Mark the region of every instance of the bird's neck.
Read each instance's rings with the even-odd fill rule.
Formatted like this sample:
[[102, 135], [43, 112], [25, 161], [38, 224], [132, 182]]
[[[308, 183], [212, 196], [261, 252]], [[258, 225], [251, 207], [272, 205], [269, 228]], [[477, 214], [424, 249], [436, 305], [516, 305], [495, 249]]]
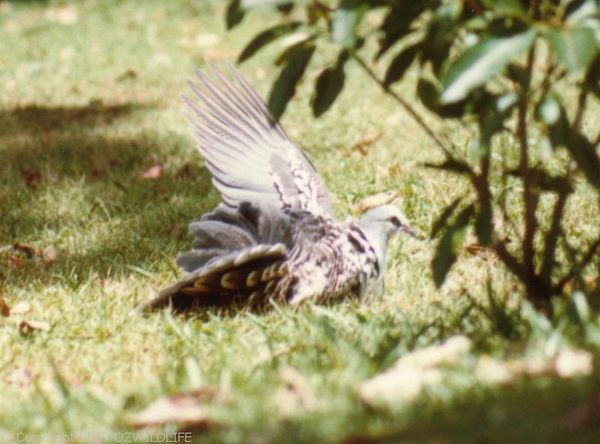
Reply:
[[381, 225], [376, 223], [360, 223], [358, 224], [366, 236], [368, 241], [374, 249], [377, 256], [378, 261], [381, 267], [385, 266], [387, 244], [388, 238], [387, 234], [382, 229]]

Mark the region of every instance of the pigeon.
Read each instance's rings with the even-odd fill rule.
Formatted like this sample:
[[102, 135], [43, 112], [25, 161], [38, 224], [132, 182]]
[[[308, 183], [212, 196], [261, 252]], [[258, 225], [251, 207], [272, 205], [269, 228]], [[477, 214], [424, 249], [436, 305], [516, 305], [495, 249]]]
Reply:
[[357, 220], [342, 223], [334, 218], [328, 191], [324, 182], [307, 156], [288, 136], [281, 125], [272, 119], [264, 102], [239, 72], [230, 66], [227, 74], [209, 64], [208, 72], [196, 71], [196, 81], [189, 81], [190, 95], [182, 97], [187, 106], [185, 113], [214, 185], [221, 194], [222, 202], [211, 212], [190, 224], [190, 234], [194, 237], [191, 250], [180, 255], [176, 262], [186, 273], [181, 280], [165, 288], [153, 299], [143, 304], [143, 308], [153, 309], [168, 306], [179, 309], [239, 303], [255, 306], [263, 305], [269, 301], [294, 305], [307, 301], [323, 302], [350, 297], [364, 297], [382, 288], [387, 244], [391, 237], [400, 231], [416, 236], [406, 217], [396, 206], [388, 204], [369, 209]]

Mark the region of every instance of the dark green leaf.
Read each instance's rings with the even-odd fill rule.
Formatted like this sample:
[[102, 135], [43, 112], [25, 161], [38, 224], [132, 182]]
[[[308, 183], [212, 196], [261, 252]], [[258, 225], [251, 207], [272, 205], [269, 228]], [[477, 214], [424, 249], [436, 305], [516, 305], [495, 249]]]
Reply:
[[311, 99], [311, 104], [314, 116], [318, 117], [328, 110], [344, 87], [345, 79], [344, 67], [348, 57], [348, 53], [344, 50], [340, 55], [335, 65], [327, 68], [319, 75], [315, 87], [315, 92]]
[[449, 2], [444, 2], [435, 12], [431, 20], [428, 21], [424, 38], [422, 40], [422, 54], [423, 60], [431, 62], [432, 69], [435, 75], [439, 76], [443, 66], [445, 65], [449, 57], [450, 50], [455, 40], [458, 30], [463, 26], [459, 19], [462, 9], [462, 2], [451, 1]]
[[299, 22], [292, 22], [290, 23], [278, 24], [259, 33], [249, 42], [238, 57], [238, 62], [242, 62], [253, 56], [256, 52], [268, 44], [281, 37], [297, 29], [302, 24]]
[[240, 0], [231, 0], [227, 8], [226, 13], [226, 28], [231, 29], [237, 25], [241, 22], [244, 16], [244, 12], [240, 4]]
[[598, 51], [598, 43], [593, 31], [589, 28], [579, 27], [557, 31], [551, 30], [546, 33], [546, 37], [554, 53], [561, 64], [566, 67], [569, 72], [577, 74], [587, 69]]
[[418, 53], [419, 45], [412, 45], [403, 49], [392, 61], [385, 75], [384, 84], [387, 87], [393, 83], [401, 79], [406, 71], [414, 61]]
[[486, 38], [468, 49], [453, 62], [443, 77], [442, 82], [443, 89], [440, 99], [441, 103], [453, 103], [466, 98], [471, 91], [484, 84], [489, 78], [498, 73], [513, 59], [531, 46], [535, 36], [535, 31], [531, 30], [510, 36], [495, 36]]
[[277, 6], [277, 8], [281, 13], [285, 15], [289, 15], [293, 9], [294, 7], [294, 3], [292, 2], [288, 3], [284, 3]]
[[464, 240], [466, 228], [472, 216], [474, 209], [472, 204], [459, 213], [454, 222], [448, 228], [438, 243], [432, 263], [433, 276], [436, 287], [440, 287], [444, 282], [448, 272], [457, 259], [457, 252]]
[[439, 92], [433, 83], [425, 79], [419, 79], [417, 87], [417, 94], [424, 105], [431, 111], [444, 118], [457, 118], [462, 116], [466, 110], [466, 101], [462, 101], [448, 105], [440, 105], [439, 100]]
[[307, 66], [315, 50], [314, 45], [308, 45], [299, 49], [289, 56], [285, 65], [272, 87], [269, 97], [268, 105], [273, 117], [277, 121], [281, 117], [290, 99], [294, 96], [296, 89], [296, 85], [303, 76]]
[[292, 43], [287, 46], [277, 57], [274, 62], [277, 67], [283, 64], [293, 55], [297, 52], [302, 50], [308, 46], [316, 38], [315, 34], [308, 34], [299, 32], [295, 37]]
[[522, 86], [524, 86], [528, 81], [528, 77], [527, 70], [523, 66], [512, 63], [508, 65], [507, 72], [508, 77], [514, 82]]
[[461, 202], [463, 197], [461, 196], [452, 201], [442, 212], [434, 222], [432, 225], [430, 236], [433, 239], [443, 227], [447, 224], [448, 220], [452, 215]]
[[424, 0], [411, 2], [402, 2], [390, 9], [383, 22], [380, 28], [382, 35], [379, 42], [379, 50], [376, 56], [376, 60], [380, 57], [399, 40], [407, 35], [411, 33], [411, 26], [414, 20], [428, 7], [435, 2]]

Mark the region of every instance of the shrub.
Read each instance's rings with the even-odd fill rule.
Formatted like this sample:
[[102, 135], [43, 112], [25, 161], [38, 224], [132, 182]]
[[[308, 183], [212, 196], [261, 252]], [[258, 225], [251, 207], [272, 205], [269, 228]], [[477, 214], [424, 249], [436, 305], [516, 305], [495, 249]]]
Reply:
[[[472, 226], [480, 244], [492, 250], [511, 273], [521, 281], [527, 297], [540, 309], [550, 311], [552, 296], [563, 294], [567, 286], [585, 289], [584, 270], [600, 266], [600, 236], [586, 240], [582, 248], [571, 244], [564, 226], [567, 201], [582, 181], [598, 195], [596, 205], [600, 206], [600, 162], [598, 154], [600, 135], [591, 135], [582, 130], [582, 121], [591, 101], [600, 97], [600, 8], [596, 1], [520, 0], [358, 0], [322, 1], [232, 0], [227, 11], [227, 26], [236, 26], [248, 11], [261, 6], [277, 6], [282, 22], [255, 35], [238, 57], [241, 62], [251, 57], [263, 47], [283, 36], [295, 35], [275, 62], [282, 67], [272, 87], [268, 103], [275, 119], [279, 119], [315, 53], [326, 42], [337, 46], [339, 55], [322, 70], [315, 83], [311, 103], [314, 116], [323, 115], [343, 90], [346, 64], [356, 63], [409, 113], [444, 154], [445, 162], [426, 166], [463, 176], [473, 193], [457, 198], [444, 210], [432, 227], [432, 236], [440, 238], [432, 265], [436, 286], [441, 286], [456, 258], [467, 228]], [[466, 147], [459, 148], [437, 136], [410, 103], [393, 89], [412, 65], [419, 71], [416, 93], [428, 111], [445, 119], [457, 119], [476, 134]], [[372, 61], [389, 60], [384, 76], [372, 69]], [[506, 201], [516, 193], [524, 211], [515, 211]], [[550, 213], [540, 210], [540, 199], [552, 199]], [[577, 100], [566, 98], [575, 91]], [[558, 261], [559, 253], [567, 259]]]

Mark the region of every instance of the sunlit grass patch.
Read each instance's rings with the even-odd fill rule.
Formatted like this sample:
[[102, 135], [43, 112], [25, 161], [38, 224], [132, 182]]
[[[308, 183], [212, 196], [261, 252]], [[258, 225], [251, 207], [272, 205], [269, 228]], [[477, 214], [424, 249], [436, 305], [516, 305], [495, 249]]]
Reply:
[[[364, 302], [350, 301], [331, 306], [274, 307], [261, 313], [211, 310], [181, 317], [162, 312], [143, 315], [133, 309], [176, 278], [172, 258], [190, 246], [186, 223], [218, 204], [218, 196], [188, 134], [179, 99], [194, 66], [202, 66], [204, 56], [219, 62], [233, 61], [248, 37], [273, 17], [252, 17], [232, 33], [224, 32], [221, 2], [91, 2], [0, 2], [3, 25], [0, 54], [0, 295], [14, 312], [0, 320], [0, 442], [5, 434], [89, 432], [106, 441], [116, 440], [116, 432], [130, 431], [129, 417], [158, 398], [207, 386], [220, 394], [205, 403], [206, 412], [218, 425], [197, 433], [197, 439], [216, 442], [339, 442], [432, 441], [542, 441], [550, 437], [592, 436], [598, 425], [593, 409], [598, 390], [598, 373], [562, 379], [554, 372], [534, 377], [521, 374], [505, 384], [483, 384], [473, 373], [474, 365], [484, 354], [505, 363], [541, 353], [549, 362], [560, 350], [584, 348], [598, 360], [600, 322], [594, 309], [567, 302], [554, 325], [520, 307], [519, 287], [494, 258], [474, 248], [464, 251], [444, 287], [437, 291], [431, 280], [430, 263], [436, 242], [400, 238], [390, 246], [385, 294]], [[460, 180], [420, 167], [441, 158], [410, 118], [402, 113], [357, 70], [348, 69], [348, 86], [334, 107], [318, 121], [311, 118], [308, 85], [301, 86], [282, 122], [288, 131], [310, 154], [332, 193], [337, 216], [356, 215], [355, 205], [364, 197], [390, 189], [398, 191], [406, 214], [421, 233], [427, 234], [439, 212], [466, 188]], [[447, 381], [430, 387], [412, 402], [390, 407], [367, 406], [359, 395], [360, 384], [391, 366], [400, 357], [455, 335], [467, 335], [473, 345], [462, 364], [450, 370]], [[576, 209], [567, 221], [574, 246], [599, 230], [591, 202], [598, 197], [583, 185], [568, 203]], [[268, 91], [274, 71], [270, 50], [239, 68], [264, 96]], [[434, 127], [464, 147], [467, 137], [463, 129], [431, 119]], [[45, 322], [49, 328], [26, 332], [18, 326], [22, 320]], [[142, 173], [155, 166], [162, 167], [156, 178], [145, 178]], [[49, 261], [39, 252], [53, 246], [57, 256]], [[32, 249], [30, 254], [13, 248], [17, 242]], [[374, 142], [356, 148], [367, 137]], [[517, 201], [510, 208], [522, 212]]]

